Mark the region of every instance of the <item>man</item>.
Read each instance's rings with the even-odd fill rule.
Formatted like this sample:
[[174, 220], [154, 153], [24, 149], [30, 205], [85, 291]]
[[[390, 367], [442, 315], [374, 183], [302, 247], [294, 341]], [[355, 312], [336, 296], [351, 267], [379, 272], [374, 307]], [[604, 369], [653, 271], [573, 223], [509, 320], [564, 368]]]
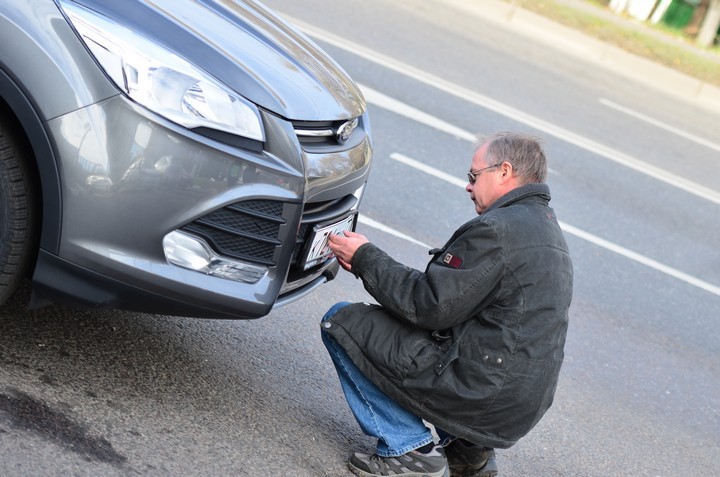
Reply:
[[[466, 187], [479, 215], [458, 229], [443, 248], [431, 251], [433, 256], [423, 273], [395, 261], [357, 232], [330, 237], [330, 246], [343, 268], [355, 274], [380, 305], [342, 303], [334, 306], [322, 320], [323, 339], [334, 362], [348, 402], [363, 431], [378, 440], [374, 455], [355, 453], [349, 459], [350, 470], [360, 476], [442, 476], [489, 477], [497, 474], [493, 448], [510, 448], [538, 422], [552, 402], [562, 361], [572, 290], [572, 266], [567, 246], [553, 210], [548, 205], [550, 198], [545, 155], [538, 139], [520, 134], [499, 133], [477, 144]], [[440, 439], [438, 445], [426, 423], [433, 424]]]

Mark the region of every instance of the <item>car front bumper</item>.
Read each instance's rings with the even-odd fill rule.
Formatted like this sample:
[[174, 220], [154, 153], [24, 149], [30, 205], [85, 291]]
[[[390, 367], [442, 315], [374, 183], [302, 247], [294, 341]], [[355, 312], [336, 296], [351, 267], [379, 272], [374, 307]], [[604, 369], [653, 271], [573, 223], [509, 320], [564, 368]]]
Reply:
[[[235, 143], [182, 128], [119, 95], [52, 120], [47, 125], [59, 162], [62, 197], [62, 232], [58, 255], [40, 251], [34, 280], [39, 291], [50, 298], [60, 293], [85, 306], [123, 308], [178, 315], [235, 318], [253, 318], [265, 315], [276, 305], [289, 303], [335, 275], [338, 264], [333, 258], [306, 271], [298, 266], [313, 225], [331, 222], [357, 210], [370, 167], [371, 147], [367, 116], [360, 117], [360, 125], [346, 146], [302, 146], [291, 121], [262, 112], [267, 141], [259, 147]], [[267, 271], [256, 283], [244, 283], [208, 275], [169, 263], [163, 248], [163, 237], [177, 229], [203, 238], [219, 255], [265, 267]]]

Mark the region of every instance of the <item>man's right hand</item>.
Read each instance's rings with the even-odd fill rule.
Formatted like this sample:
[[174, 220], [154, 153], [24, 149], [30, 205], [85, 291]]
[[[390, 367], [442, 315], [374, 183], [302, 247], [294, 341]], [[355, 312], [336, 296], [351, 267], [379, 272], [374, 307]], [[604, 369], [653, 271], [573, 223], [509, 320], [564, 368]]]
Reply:
[[339, 235], [331, 234], [329, 238], [328, 244], [330, 248], [334, 253], [343, 269], [351, 272], [352, 266], [352, 260], [358, 248], [369, 241], [364, 235], [349, 231], [345, 231], [343, 235]]

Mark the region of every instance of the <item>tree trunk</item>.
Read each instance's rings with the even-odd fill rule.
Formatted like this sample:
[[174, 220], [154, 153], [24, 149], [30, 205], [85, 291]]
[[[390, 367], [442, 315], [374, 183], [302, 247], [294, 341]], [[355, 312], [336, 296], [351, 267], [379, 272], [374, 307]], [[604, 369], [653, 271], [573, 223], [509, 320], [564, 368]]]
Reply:
[[708, 5], [710, 5], [710, 0], [700, 0], [700, 2], [693, 13], [693, 16], [690, 21], [685, 28], [685, 33], [691, 36], [697, 35], [700, 30], [700, 25], [705, 17], [705, 13], [707, 12]]
[[700, 30], [696, 39], [696, 43], [700, 46], [705, 47], [711, 47], [717, 35], [720, 28], [720, 0], [713, 0], [709, 2], [709, 7], [702, 23]]
[[695, 9], [692, 17], [688, 25], [685, 27], [684, 32], [690, 36], [695, 37], [699, 33], [701, 25], [706, 15], [711, 0], [701, 0], [697, 7]]

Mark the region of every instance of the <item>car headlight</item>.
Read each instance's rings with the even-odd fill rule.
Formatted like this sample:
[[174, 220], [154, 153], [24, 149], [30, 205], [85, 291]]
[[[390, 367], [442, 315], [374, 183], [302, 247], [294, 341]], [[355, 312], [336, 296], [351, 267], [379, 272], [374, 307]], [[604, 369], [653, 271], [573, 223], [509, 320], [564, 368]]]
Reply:
[[96, 12], [66, 1], [61, 1], [61, 6], [72, 24], [89, 50], [112, 81], [134, 101], [176, 123], [189, 128], [206, 127], [264, 142], [264, 133], [259, 112], [254, 105], [181, 57], [164, 47]]

